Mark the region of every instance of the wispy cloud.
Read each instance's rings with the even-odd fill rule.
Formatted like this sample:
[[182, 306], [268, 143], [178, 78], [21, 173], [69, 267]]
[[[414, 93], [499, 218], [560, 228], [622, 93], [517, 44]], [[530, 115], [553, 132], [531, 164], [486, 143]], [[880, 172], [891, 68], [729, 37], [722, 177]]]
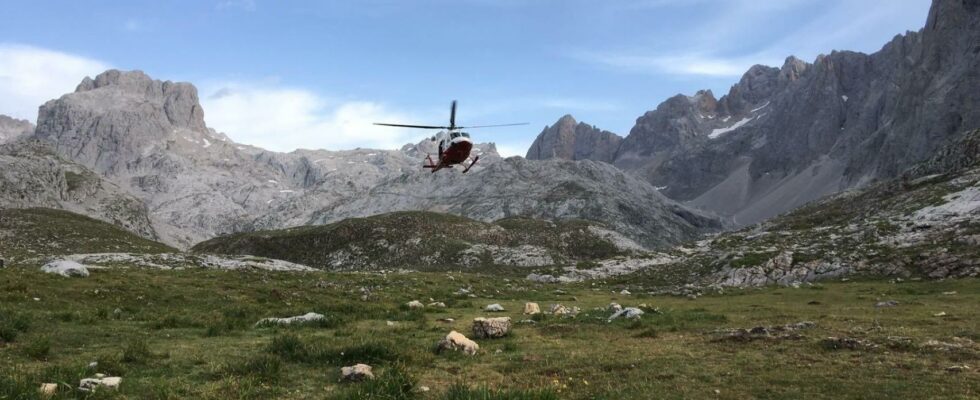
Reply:
[[236, 9], [250, 12], [256, 10], [257, 5], [255, 0], [222, 0], [215, 6], [217, 10], [232, 10]]
[[291, 151], [298, 148], [349, 149], [358, 147], [392, 149], [410, 142], [415, 142], [426, 135], [416, 130], [389, 128], [374, 126], [372, 122], [424, 122], [425, 118], [408, 112], [395, 110], [383, 103], [362, 100], [350, 101], [338, 101], [306, 89], [263, 83], [237, 82], [223, 82], [204, 86], [202, 102], [208, 125], [227, 134], [237, 141], [277, 151]]
[[[820, 4], [820, 13], [811, 16], [810, 21], [778, 34], [766, 30], [770, 21], [781, 19], [788, 12], [797, 12], [794, 7], [814, 4], [814, 0], [791, 0], [776, 2], [735, 0], [723, 2], [713, 2], [704, 21], [674, 33], [669, 41], [659, 40], [660, 47], [642, 43], [614, 50], [581, 50], [568, 53], [573, 59], [626, 72], [717, 77], [739, 76], [754, 64], [778, 66], [786, 56], [795, 55], [810, 60], [817, 55], [836, 49], [855, 49], [873, 51], [878, 47], [864, 48], [869, 40], [883, 44], [887, 37], [868, 38], [870, 33], [888, 32], [888, 28], [908, 20], [910, 15], [924, 15], [928, 7], [929, 0], [914, 0], [895, 2], [882, 0], [850, 1], [826, 1]], [[668, 0], [650, 0], [646, 6], [693, 6]], [[748, 38], [757, 38], [760, 42], [748, 47], [743, 43]], [[772, 38], [767, 41], [766, 33]]]
[[109, 68], [108, 63], [78, 55], [18, 44], [0, 44], [0, 113], [23, 119], [36, 120], [38, 107], [45, 102], [72, 91], [84, 76], [93, 76]]

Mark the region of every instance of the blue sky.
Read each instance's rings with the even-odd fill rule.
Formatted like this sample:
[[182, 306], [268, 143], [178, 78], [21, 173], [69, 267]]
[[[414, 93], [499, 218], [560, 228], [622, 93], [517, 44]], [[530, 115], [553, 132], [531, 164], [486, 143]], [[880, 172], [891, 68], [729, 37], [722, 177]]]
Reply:
[[369, 122], [443, 123], [450, 99], [460, 100], [459, 122], [463, 124], [530, 122], [530, 126], [473, 131], [479, 141], [496, 141], [504, 154], [523, 154], [540, 129], [568, 112], [580, 120], [626, 136], [637, 117], [672, 95], [710, 88], [720, 98], [751, 64], [779, 65], [791, 53], [807, 61], [837, 48], [873, 53], [895, 35], [924, 26], [929, 0], [636, 0], [632, 1], [564, 0], [443, 0], [275, 1], [253, 0], [141, 1], [4, 1], [0, 32], [0, 113], [34, 120], [38, 104], [72, 90], [79, 80], [107, 68], [140, 69], [158, 79], [193, 82], [199, 89], [208, 124], [238, 141], [281, 151], [303, 148], [395, 147], [425, 137], [425, 132], [372, 127]]

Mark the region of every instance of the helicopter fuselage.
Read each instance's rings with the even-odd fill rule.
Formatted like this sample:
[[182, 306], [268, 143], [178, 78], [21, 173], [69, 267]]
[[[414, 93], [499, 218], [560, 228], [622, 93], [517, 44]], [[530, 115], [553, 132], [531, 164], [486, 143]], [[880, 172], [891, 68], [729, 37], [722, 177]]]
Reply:
[[472, 142], [467, 133], [461, 132], [452, 132], [447, 139], [443, 139], [440, 143], [440, 161], [445, 166], [464, 163], [470, 155], [473, 146]]

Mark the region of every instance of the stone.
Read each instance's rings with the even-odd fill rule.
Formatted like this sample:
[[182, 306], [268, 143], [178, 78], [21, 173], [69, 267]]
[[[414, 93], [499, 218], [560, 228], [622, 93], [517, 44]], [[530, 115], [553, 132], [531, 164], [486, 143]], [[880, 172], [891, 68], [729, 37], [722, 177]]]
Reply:
[[629, 295], [632, 293], [629, 290], [625, 289], [624, 289], [620, 291], [621, 296], [622, 295]]
[[579, 307], [574, 307], [570, 308], [565, 306], [561, 304], [553, 304], [550, 309], [552, 314], [558, 316], [569, 316], [573, 317], [577, 315], [580, 311]]
[[486, 318], [480, 317], [474, 319], [472, 327], [474, 338], [482, 339], [497, 338], [503, 337], [507, 335], [511, 326], [511, 317]]
[[628, 308], [623, 308], [611, 315], [607, 320], [611, 321], [618, 318], [635, 319], [640, 319], [644, 313], [641, 309], [632, 307], [626, 307]]
[[607, 306], [606, 310], [610, 312], [616, 313], [622, 310], [623, 310], [623, 308], [620, 304], [613, 302]]
[[43, 272], [57, 274], [66, 277], [85, 277], [89, 276], [88, 266], [69, 260], [56, 260], [46, 263], [41, 269]]
[[469, 355], [475, 355], [479, 349], [479, 345], [474, 341], [467, 338], [456, 331], [452, 331], [437, 344], [437, 351], [440, 352], [448, 350], [451, 351], [461, 351]]
[[87, 392], [92, 392], [102, 388], [117, 390], [122, 381], [122, 377], [98, 377], [96, 378], [86, 378], [81, 380], [79, 386], [79, 390]]
[[524, 306], [523, 314], [527, 315], [531, 315], [538, 314], [541, 312], [540, 308], [538, 304], [533, 302], [527, 302]]
[[424, 304], [417, 300], [414, 300], [407, 303], [406, 304], [407, 307], [411, 309], [419, 309], [424, 308]]
[[311, 312], [303, 315], [284, 318], [277, 318], [275, 317], [265, 318], [259, 321], [255, 324], [256, 326], [283, 325], [302, 324], [318, 322], [327, 319], [323, 314], [321, 314]]
[[487, 305], [484, 309], [485, 311], [490, 312], [501, 312], [505, 311], [504, 307], [498, 303], [494, 303], [494, 304]]
[[946, 371], [952, 373], [957, 373], [964, 372], [970, 370], [970, 367], [967, 365], [954, 365], [949, 367], [948, 368], [947, 366]]
[[341, 368], [341, 381], [356, 382], [376, 378], [372, 372], [372, 367], [366, 364], [356, 364], [352, 366], [346, 366]]
[[39, 389], [39, 393], [42, 398], [48, 398], [54, 396], [57, 392], [58, 384], [54, 383], [42, 383]]
[[897, 301], [893, 300], [889, 300], [885, 301], [882, 301], [875, 304], [875, 307], [878, 308], [894, 307], [898, 305], [899, 304]]
[[432, 302], [428, 304], [429, 307], [440, 308], [445, 308], [447, 307], [445, 303], [443, 302]]

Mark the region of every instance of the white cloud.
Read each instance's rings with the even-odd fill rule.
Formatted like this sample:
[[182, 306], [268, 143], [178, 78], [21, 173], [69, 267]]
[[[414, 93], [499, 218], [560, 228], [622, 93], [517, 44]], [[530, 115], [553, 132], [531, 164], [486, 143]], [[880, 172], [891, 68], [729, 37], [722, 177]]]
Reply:
[[505, 143], [496, 143], [496, 148], [499, 154], [503, 157], [519, 156], [524, 157], [531, 145], [531, 142], [527, 141], [517, 141], [519, 142]]
[[[789, 0], [773, 2], [750, 0], [717, 1], [703, 22], [691, 25], [681, 32], [677, 32], [666, 42], [659, 38], [612, 51], [581, 51], [571, 53], [571, 57], [587, 62], [628, 72], [717, 77], [740, 76], [751, 66], [757, 64], [780, 66], [785, 58], [791, 54], [811, 62], [818, 54], [825, 54], [837, 49], [871, 52], [876, 50], [894, 35], [921, 27], [921, 16], [925, 14], [929, 4], [929, 0], [909, 0], [901, 2], [886, 0], [844, 1], [822, 1], [819, 13], [808, 15], [809, 21], [786, 31], [770, 31], [768, 21], [780, 19], [798, 13], [797, 6], [816, 4], [817, 0]], [[760, 36], [769, 38], [758, 43], [754, 49], [746, 49], [741, 41]], [[652, 5], [682, 5], [672, 0], [649, 0]], [[650, 51], [659, 43], [668, 47]], [[743, 49], [733, 55], [732, 49]]]
[[755, 64], [765, 64], [774, 65], [774, 60], [769, 60], [763, 56], [754, 54], [747, 56], [728, 58], [712, 56], [698, 53], [674, 54], [655, 56], [650, 56], [616, 53], [592, 53], [578, 56], [578, 58], [585, 59], [595, 63], [632, 72], [664, 73], [684, 75], [719, 76], [741, 76], [750, 67]]
[[367, 148], [394, 149], [410, 142], [416, 142], [431, 134], [420, 130], [382, 127], [373, 125], [374, 122], [423, 123], [429, 119], [408, 113], [393, 110], [383, 104], [370, 101], [334, 101], [305, 89], [283, 87], [275, 85], [228, 82], [203, 88], [201, 100], [207, 123], [210, 127], [227, 134], [236, 141], [278, 151], [290, 151], [301, 148], [340, 150], [358, 147]]
[[108, 63], [72, 54], [17, 44], [0, 44], [0, 113], [32, 121], [36, 120], [38, 107], [48, 100], [57, 98], [66, 93], [72, 92], [79, 82], [86, 76], [93, 76], [109, 68]]
[[218, 3], [217, 2], [216, 9], [221, 10], [238, 9], [251, 12], [256, 10], [256, 4], [255, 0], [225, 0]]

